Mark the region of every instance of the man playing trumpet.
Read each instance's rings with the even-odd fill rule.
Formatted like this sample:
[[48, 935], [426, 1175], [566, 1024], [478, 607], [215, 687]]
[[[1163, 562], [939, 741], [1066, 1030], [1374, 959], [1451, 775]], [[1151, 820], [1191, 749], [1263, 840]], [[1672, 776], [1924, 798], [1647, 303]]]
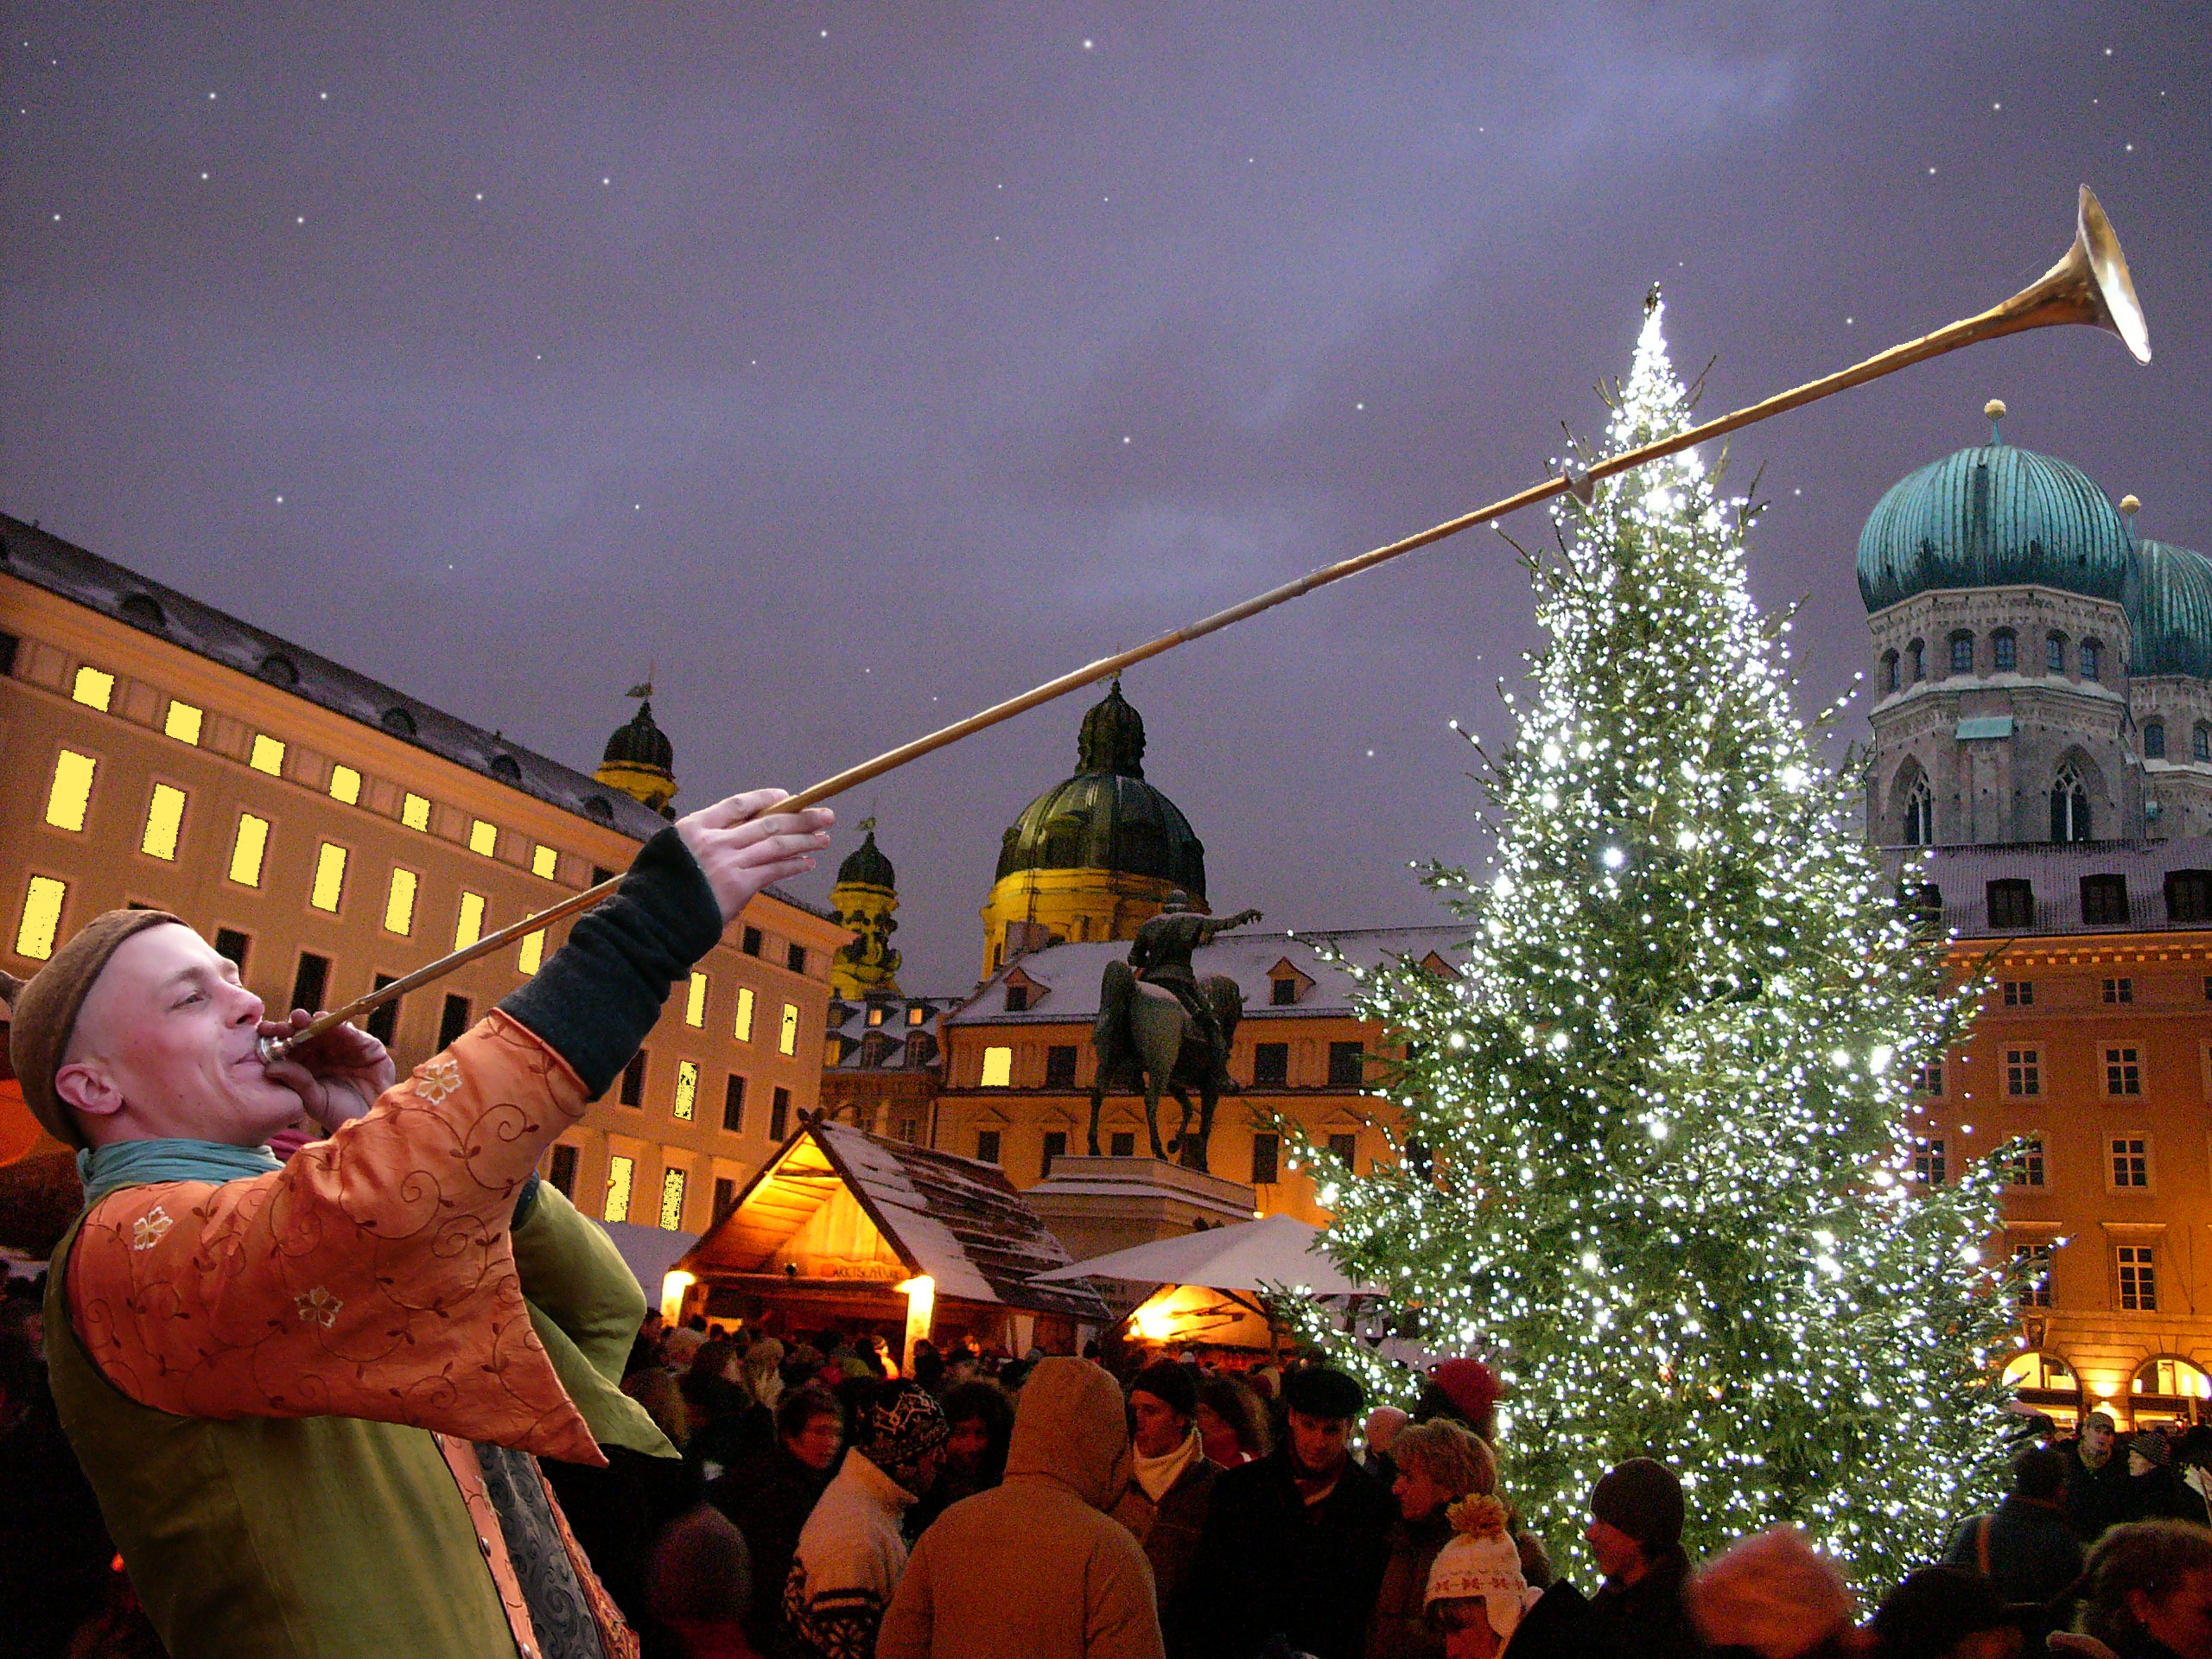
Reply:
[[[306, 1014], [270, 1023], [233, 968], [174, 916], [140, 910], [106, 912], [65, 945], [16, 997], [10, 1046], [27, 1103], [52, 1134], [79, 1147], [87, 1209], [54, 1254], [46, 1312], [54, 1398], [143, 1601], [175, 1657], [627, 1659], [637, 1645], [575, 1545], [534, 1456], [603, 1465], [602, 1443], [666, 1449], [615, 1385], [645, 1302], [609, 1243], [531, 1173], [542, 1150], [615, 1079], [652, 1026], [666, 994], [760, 890], [810, 868], [833, 817], [827, 809], [774, 814], [782, 791], [731, 796], [649, 841], [613, 898], [584, 915], [541, 971], [452, 1046], [400, 1082], [381, 1043], [343, 1024], [264, 1065], [257, 1042], [304, 1027]], [[330, 1134], [278, 1164], [265, 1142], [302, 1110]]]

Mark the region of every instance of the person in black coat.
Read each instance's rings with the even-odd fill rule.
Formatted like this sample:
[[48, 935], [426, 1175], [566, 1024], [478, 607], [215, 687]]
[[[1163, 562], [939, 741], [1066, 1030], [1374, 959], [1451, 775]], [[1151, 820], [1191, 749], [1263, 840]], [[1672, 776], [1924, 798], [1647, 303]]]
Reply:
[[2067, 1471], [2065, 1506], [2069, 1522], [2085, 1547], [2094, 1543], [2107, 1528], [2125, 1518], [2127, 1474], [2126, 1458], [2116, 1450], [2114, 1424], [2108, 1414], [2096, 1410], [2083, 1421], [2079, 1438], [2058, 1445]]
[[2066, 1471], [2063, 1456], [2053, 1448], [2030, 1446], [2015, 1457], [2012, 1489], [1994, 1513], [1968, 1517], [1955, 1533], [1944, 1559], [1946, 1564], [1986, 1576], [1999, 1598], [2006, 1604], [2049, 1603], [2081, 1577], [2084, 1552], [2066, 1518], [2063, 1502]]
[[1682, 1489], [1674, 1472], [1652, 1459], [1635, 1458], [1620, 1464], [1597, 1482], [1589, 1502], [1592, 1520], [1585, 1535], [1605, 1580], [1573, 1629], [1574, 1651], [1592, 1659], [1688, 1659], [1704, 1651], [1684, 1602], [1689, 1564], [1680, 1541], [1686, 1515]]
[[1183, 1578], [1179, 1614], [1198, 1650], [1224, 1659], [1250, 1659], [1277, 1637], [1317, 1659], [1357, 1659], [1382, 1579], [1397, 1508], [1389, 1492], [1350, 1457], [1351, 1433], [1363, 1406], [1363, 1391], [1354, 1377], [1329, 1367], [1309, 1367], [1288, 1373], [1281, 1385], [1289, 1431], [1274, 1453], [1219, 1475], [1196, 1553]]
[[2200, 1520], [2206, 1510], [2202, 1500], [2188, 1488], [2172, 1467], [2171, 1447], [2165, 1435], [2152, 1429], [2134, 1433], [2126, 1444], [2127, 1478], [2120, 1520], [2135, 1521], [2161, 1518]]
[[752, 1564], [752, 1607], [744, 1623], [749, 1642], [766, 1654], [783, 1650], [782, 1598], [801, 1531], [836, 1468], [843, 1441], [844, 1412], [836, 1395], [814, 1385], [785, 1390], [775, 1408], [776, 1443], [766, 1456], [744, 1460], [706, 1486], [704, 1498], [732, 1521], [745, 1537]]

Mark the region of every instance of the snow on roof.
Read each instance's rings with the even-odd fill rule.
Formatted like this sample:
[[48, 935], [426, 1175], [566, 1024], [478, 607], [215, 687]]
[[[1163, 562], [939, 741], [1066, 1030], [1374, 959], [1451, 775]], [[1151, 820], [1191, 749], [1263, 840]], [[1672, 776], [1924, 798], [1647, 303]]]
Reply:
[[[2177, 837], [2161, 841], [2098, 841], [1883, 849], [1882, 855], [1903, 886], [1938, 887], [1945, 929], [1961, 938], [1991, 939], [2085, 933], [2205, 929], [2212, 924], [2186, 906], [2178, 915], [2171, 908], [2165, 878], [2182, 871], [2212, 872], [2212, 837]], [[2004, 880], [2026, 880], [2032, 890], [2032, 919], [2024, 925], [1992, 925], [1987, 884]], [[2094, 875], [2122, 877], [2125, 918], [2094, 923], [2083, 919], [2082, 880]]]
[[[1459, 962], [1468, 931], [1466, 925], [1226, 933], [1193, 954], [1193, 966], [1198, 976], [1224, 975], [1234, 979], [1244, 993], [1247, 1022], [1278, 1017], [1353, 1016], [1354, 982], [1344, 965], [1323, 960], [1319, 949], [1341, 956], [1351, 966], [1368, 969], [1395, 957], [1418, 963], [1433, 955], [1451, 964]], [[967, 1025], [1090, 1023], [1096, 1014], [1103, 971], [1109, 961], [1128, 959], [1126, 941], [1060, 944], [1018, 956], [984, 984], [966, 1005], [944, 1015], [944, 1023]], [[1277, 966], [1285, 963], [1308, 982], [1296, 1002], [1276, 1006], [1270, 999]], [[1026, 1009], [1010, 1013], [1005, 1004], [1008, 982], [1031, 986]]]

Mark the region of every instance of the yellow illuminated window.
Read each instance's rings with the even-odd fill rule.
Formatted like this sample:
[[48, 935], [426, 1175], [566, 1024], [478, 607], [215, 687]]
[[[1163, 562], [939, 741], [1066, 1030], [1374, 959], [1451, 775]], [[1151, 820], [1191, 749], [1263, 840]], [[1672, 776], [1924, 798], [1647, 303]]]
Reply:
[[749, 988], [740, 988], [736, 995], [736, 1005], [734, 1032], [737, 1040], [747, 1042], [753, 1040], [755, 993]]
[[464, 892], [461, 895], [453, 949], [459, 950], [474, 944], [482, 937], [486, 902], [482, 895]]
[[166, 736], [195, 747], [200, 741], [203, 715], [200, 709], [177, 700], [172, 700], [168, 706], [163, 728]]
[[675, 1088], [673, 1116], [679, 1121], [690, 1122], [694, 1120], [698, 1079], [698, 1068], [696, 1063], [686, 1060], [679, 1062]]
[[52, 956], [67, 892], [66, 883], [50, 877], [35, 875], [29, 879], [15, 947], [17, 956], [44, 961]]
[[495, 853], [498, 832], [496, 826], [488, 821], [476, 819], [472, 822], [468, 842], [471, 852], [489, 857]]
[[274, 776], [281, 776], [286, 751], [285, 743], [265, 734], [256, 734], [252, 744], [250, 763], [252, 769]]
[[779, 1052], [786, 1057], [796, 1053], [799, 1018], [798, 1008], [794, 1005], [785, 1003], [783, 1007], [782, 1017], [779, 1039]]
[[240, 813], [229, 869], [230, 880], [251, 887], [259, 887], [270, 826], [268, 822], [251, 813]]
[[548, 846], [539, 845], [533, 849], [531, 866], [533, 874], [542, 879], [552, 879], [556, 874], [558, 855], [556, 850]]
[[411, 871], [396, 868], [392, 873], [384, 922], [385, 930], [403, 936], [411, 935], [413, 915], [418, 886], [418, 877]]
[[338, 909], [342, 892], [347, 861], [346, 849], [325, 841], [320, 845], [310, 897], [311, 906], [334, 914]]
[[693, 971], [690, 976], [685, 1016], [685, 1023], [693, 1027], [704, 1027], [709, 976], [702, 972]]
[[659, 1226], [663, 1230], [676, 1231], [680, 1230], [683, 1205], [686, 1184], [686, 1173], [681, 1170], [671, 1169], [664, 1172], [658, 1220]]
[[72, 696], [74, 701], [104, 712], [109, 709], [116, 677], [87, 665], [79, 668], [73, 683]]
[[183, 791], [159, 783], [153, 789], [142, 840], [142, 852], [164, 861], [175, 860], [181, 821], [187, 798]]
[[626, 1156], [614, 1155], [610, 1160], [607, 1189], [603, 1211], [603, 1219], [611, 1222], [626, 1221], [630, 1205], [635, 1160]]
[[418, 830], [427, 830], [429, 824], [429, 804], [426, 798], [412, 793], [407, 793], [404, 797], [401, 817], [404, 826]]
[[44, 817], [48, 824], [72, 831], [82, 831], [85, 824], [97, 762], [93, 758], [65, 749], [58, 753]]
[[355, 769], [341, 765], [334, 765], [327, 791], [332, 798], [346, 804], [358, 804], [361, 785], [361, 776]]
[[521, 944], [518, 964], [519, 971], [525, 975], [535, 975], [542, 964], [545, 935], [543, 929], [525, 936]]
[[982, 1087], [1006, 1087], [1010, 1085], [1013, 1049], [1007, 1046], [990, 1046], [984, 1050], [980, 1083]]

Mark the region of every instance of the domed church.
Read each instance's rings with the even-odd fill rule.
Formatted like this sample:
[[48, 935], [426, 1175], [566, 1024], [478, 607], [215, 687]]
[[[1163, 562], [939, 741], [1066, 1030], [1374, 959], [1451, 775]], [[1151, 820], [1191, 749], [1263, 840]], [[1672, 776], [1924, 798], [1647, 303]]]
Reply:
[[1003, 835], [994, 885], [982, 908], [985, 978], [997, 971], [1009, 956], [1052, 944], [1128, 938], [1173, 890], [1183, 890], [1196, 910], [1205, 911], [1205, 849], [1180, 809], [1143, 778], [1146, 728], [1116, 680], [1105, 698], [1087, 712], [1079, 731], [1077, 772], [1033, 799]]
[[2133, 496], [2118, 505], [2074, 465], [2002, 441], [2003, 404], [1990, 404], [1991, 441], [1929, 463], [1890, 488], [1865, 524], [1856, 567], [1872, 637], [1876, 686], [1867, 819], [1873, 841], [1884, 846], [1949, 846], [2172, 837], [2212, 834], [2212, 560], [2135, 534]]

